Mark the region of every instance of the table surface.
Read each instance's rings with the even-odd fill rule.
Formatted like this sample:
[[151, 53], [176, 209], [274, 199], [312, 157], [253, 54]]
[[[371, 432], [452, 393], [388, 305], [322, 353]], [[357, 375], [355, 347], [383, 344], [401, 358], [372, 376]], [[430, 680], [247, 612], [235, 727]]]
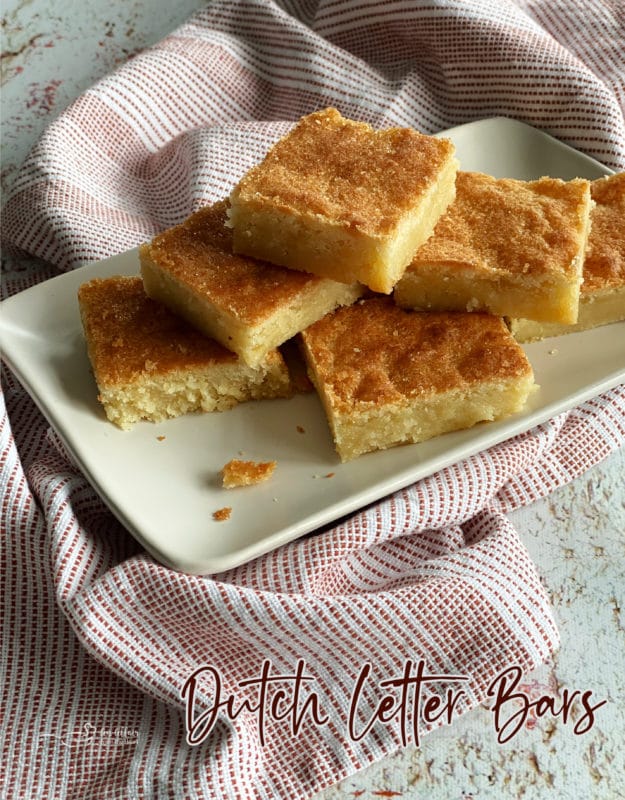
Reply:
[[[619, 451], [578, 479], [539, 502], [510, 515], [512, 521], [529, 550], [548, 589], [561, 635], [561, 645], [552, 662], [524, 679], [524, 691], [535, 698], [554, 692], [592, 691], [592, 702], [608, 701], [596, 712], [593, 728], [583, 735], [575, 735], [572, 721], [564, 722], [561, 715], [529, 716], [519, 733], [507, 744], [498, 743], [491, 712], [481, 707], [425, 738], [419, 748], [409, 747], [316, 796], [315, 800], [337, 800], [379, 798], [427, 798], [433, 800], [494, 800], [502, 797], [570, 800], [625, 797], [625, 748], [621, 745], [625, 724], [625, 583], [623, 579], [625, 558], [625, 450]], [[63, 3], [38, 0], [7, 0], [3, 18], [2, 74], [2, 190], [8, 190], [18, 167], [46, 125], [93, 82], [172, 30], [203, 3], [193, 0], [134, 0], [120, 5], [97, 0], [67, 0]], [[14, 264], [6, 259], [3, 269], [10, 270]]]

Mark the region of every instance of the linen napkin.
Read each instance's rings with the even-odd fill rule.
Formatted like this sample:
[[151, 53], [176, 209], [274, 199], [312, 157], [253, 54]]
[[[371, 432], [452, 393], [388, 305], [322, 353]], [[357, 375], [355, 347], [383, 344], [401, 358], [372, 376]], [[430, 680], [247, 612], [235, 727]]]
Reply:
[[[4, 370], [2, 420], [3, 631], [5, 784], [11, 796], [69, 798], [304, 798], [453, 720], [484, 700], [497, 677], [513, 664], [527, 671], [549, 658], [559, 638], [540, 576], [505, 514], [560, 487], [622, 445], [625, 438], [625, 387], [620, 387], [552, 420], [401, 491], [331, 527], [223, 574], [198, 578], [167, 569], [145, 554], [94, 493], [16, 380]], [[4, 236], [9, 245], [63, 270], [125, 250], [227, 193], [238, 178], [298, 116], [327, 105], [376, 125], [407, 124], [428, 133], [483, 116], [506, 115], [535, 124], [617, 169], [625, 168], [624, 94], [619, 49], [624, 19], [617, 3], [597, 2], [558, 6], [537, 2], [279, 2], [212, 2], [173, 34], [88, 90], [50, 126], [23, 166], [4, 210]], [[8, 294], [52, 273], [5, 274]]]

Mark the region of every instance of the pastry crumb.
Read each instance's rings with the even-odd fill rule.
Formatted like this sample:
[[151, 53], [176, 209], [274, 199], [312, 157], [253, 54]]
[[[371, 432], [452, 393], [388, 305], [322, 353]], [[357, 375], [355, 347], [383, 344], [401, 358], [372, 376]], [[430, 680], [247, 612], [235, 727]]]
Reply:
[[263, 462], [245, 461], [233, 459], [222, 468], [222, 484], [224, 488], [232, 488], [242, 486], [253, 485], [269, 479], [274, 472], [277, 462], [273, 461]]
[[297, 424], [296, 429], [299, 433], [305, 433], [305, 428], [302, 426]]
[[212, 516], [217, 521], [224, 521], [229, 520], [232, 512], [232, 507], [224, 507], [215, 511]]
[[156, 437], [159, 442], [162, 441], [163, 441], [167, 438], [163, 435], [161, 435]]
[[333, 472], [329, 472], [331, 473], [327, 473], [324, 477], [326, 478], [330, 478], [334, 477], [335, 473]]

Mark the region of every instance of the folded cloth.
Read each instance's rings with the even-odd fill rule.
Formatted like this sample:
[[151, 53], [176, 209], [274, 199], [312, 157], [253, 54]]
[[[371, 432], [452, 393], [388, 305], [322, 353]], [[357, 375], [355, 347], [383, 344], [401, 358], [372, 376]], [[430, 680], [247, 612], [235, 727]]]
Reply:
[[427, 134], [479, 118], [504, 115], [532, 124], [617, 169], [625, 169], [625, 94], [622, 47], [625, 32], [622, 8], [612, 0], [560, 4], [505, 0], [436, 0], [426, 3], [322, 0], [304, 3], [269, 0], [215, 0], [173, 34], [88, 90], [49, 128], [20, 171], [4, 214], [4, 235], [11, 244], [65, 268], [126, 250], [180, 220], [206, 202], [221, 199], [287, 126], [259, 122], [293, 120], [310, 111], [333, 104], [346, 116], [379, 125], [412, 125]]
[[[5, 371], [2, 414], [3, 658], [7, 671], [3, 726], [5, 777], [11, 796], [69, 798], [305, 798], [482, 703], [494, 679], [513, 664], [526, 671], [547, 660], [558, 643], [557, 630], [537, 570], [505, 514], [560, 487], [622, 445], [625, 438], [625, 387], [620, 387], [526, 433], [432, 476], [328, 528], [219, 576], [191, 577], [166, 568], [148, 557], [107, 510], [17, 382]], [[479, 117], [503, 114], [533, 123], [619, 169], [625, 168], [625, 133], [618, 10], [606, 0], [551, 8], [549, 3], [477, 2], [383, 3], [331, 1], [315, 3], [216, 0], [173, 34], [88, 90], [48, 129], [16, 179], [4, 213], [4, 235], [10, 245], [65, 269], [130, 248], [211, 200], [219, 199], [296, 117], [327, 104], [377, 125], [405, 123], [430, 132]], [[23, 285], [21, 275], [4, 276], [9, 294]], [[595, 48], [595, 31], [601, 31], [602, 48]]]

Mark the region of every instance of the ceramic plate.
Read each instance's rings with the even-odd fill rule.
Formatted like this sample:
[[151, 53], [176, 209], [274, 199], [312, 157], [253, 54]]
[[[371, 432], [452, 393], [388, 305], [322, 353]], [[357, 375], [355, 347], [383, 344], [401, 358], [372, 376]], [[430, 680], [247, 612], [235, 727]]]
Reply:
[[[0, 327], [4, 357], [67, 446], [95, 489], [125, 526], [154, 557], [171, 567], [196, 574], [210, 574], [235, 566], [332, 521], [440, 469], [523, 431], [625, 380], [625, 322], [526, 346], [540, 388], [525, 411], [501, 422], [488, 423], [422, 443], [370, 454], [344, 465], [338, 461], [320, 403], [315, 395], [245, 404], [227, 412], [187, 416], [160, 424], [140, 423], [126, 433], [107, 422], [99, 405], [85, 347], [76, 299], [78, 285], [95, 277], [138, 273], [137, 251], [132, 251], [57, 277], [4, 301]], [[529, 179], [541, 176], [597, 178], [608, 171], [602, 165], [532, 128], [505, 118], [477, 121], [439, 134], [455, 141], [463, 169], [484, 171], [498, 177]], [[279, 463], [272, 479], [262, 485], [226, 491], [220, 487], [220, 468], [229, 460], [242, 454], [248, 459], [275, 460]], [[231, 518], [224, 522], [213, 521], [213, 511], [231, 505]]]

